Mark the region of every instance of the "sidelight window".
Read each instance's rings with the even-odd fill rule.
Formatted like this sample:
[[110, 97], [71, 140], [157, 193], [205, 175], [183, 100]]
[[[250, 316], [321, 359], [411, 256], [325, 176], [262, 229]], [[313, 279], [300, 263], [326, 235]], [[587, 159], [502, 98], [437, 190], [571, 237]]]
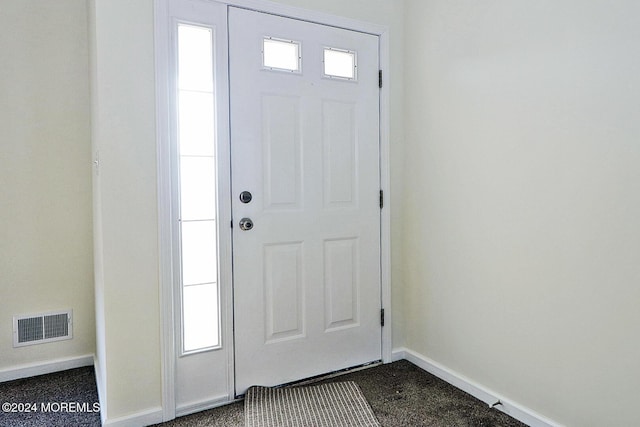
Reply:
[[220, 342], [220, 320], [218, 276], [215, 142], [213, 54], [213, 32], [211, 28], [185, 24], [178, 24], [177, 38], [178, 46], [177, 112], [178, 160], [177, 164], [179, 188], [178, 207], [180, 274], [181, 332], [182, 354], [219, 347]]

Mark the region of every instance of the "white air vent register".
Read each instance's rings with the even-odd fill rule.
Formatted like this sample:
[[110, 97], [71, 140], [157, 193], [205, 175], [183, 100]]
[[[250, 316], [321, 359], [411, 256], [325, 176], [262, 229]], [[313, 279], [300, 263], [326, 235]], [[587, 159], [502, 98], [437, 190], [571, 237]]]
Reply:
[[14, 316], [13, 321], [13, 346], [17, 347], [56, 341], [72, 339], [72, 310], [29, 315]]

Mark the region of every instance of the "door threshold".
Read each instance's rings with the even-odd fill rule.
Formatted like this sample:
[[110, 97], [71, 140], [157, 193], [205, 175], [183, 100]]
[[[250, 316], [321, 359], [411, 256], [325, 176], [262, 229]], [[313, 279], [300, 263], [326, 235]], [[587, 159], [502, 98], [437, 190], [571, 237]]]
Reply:
[[284, 384], [280, 386], [277, 386], [277, 388], [283, 387], [296, 386], [300, 386], [307, 385], [315, 383], [328, 379], [341, 376], [355, 372], [379, 366], [383, 364], [382, 359], [374, 361], [352, 367], [346, 368], [328, 373]]
[[[370, 362], [364, 364], [342, 369], [319, 375], [274, 386], [272, 387], [274, 388], [295, 387], [308, 385], [316, 383], [332, 378], [341, 376], [352, 373], [379, 366], [383, 364], [382, 360], [378, 360]], [[243, 400], [245, 395], [244, 394], [235, 396], [236, 401]]]

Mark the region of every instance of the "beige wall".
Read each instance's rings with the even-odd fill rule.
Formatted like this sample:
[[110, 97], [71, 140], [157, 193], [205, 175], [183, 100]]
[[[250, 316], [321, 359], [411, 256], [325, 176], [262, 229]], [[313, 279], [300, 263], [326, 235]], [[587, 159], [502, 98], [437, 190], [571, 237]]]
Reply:
[[143, 411], [158, 409], [161, 403], [159, 294], [158, 275], [157, 211], [153, 23], [153, 1], [108, 0], [91, 2], [89, 16], [92, 52], [92, 68], [93, 152], [99, 159], [99, 167], [94, 173], [94, 211], [96, 234], [95, 246], [98, 342], [98, 357], [101, 397], [107, 408], [105, 416], [111, 420]]
[[[0, 371], [12, 370], [27, 364], [35, 364], [93, 354], [95, 345], [93, 298], [90, 128], [86, 9], [84, 0], [62, 0], [54, 2], [31, 0], [12, 1], [0, 0], [0, 11], [0, 186]], [[73, 340], [16, 348], [12, 347], [12, 315], [29, 314], [71, 308], [74, 316]]]
[[481, 384], [560, 423], [573, 426], [638, 425], [636, 405], [640, 398], [640, 342], [637, 338], [640, 294], [640, 43], [640, 4], [634, 1], [536, 1], [408, 0], [406, 11], [405, 195], [403, 209], [404, 235], [406, 346]]
[[[636, 424], [632, 405], [640, 399], [638, 388], [640, 349], [632, 328], [640, 323], [640, 268], [637, 260], [640, 249], [640, 143], [640, 107], [640, 28], [634, 22], [640, 11], [636, 2], [521, 1], [415, 0], [398, 1], [279, 0], [283, 3], [390, 26], [391, 30], [391, 132], [394, 341], [562, 424], [586, 426]], [[99, 373], [109, 419], [160, 407], [160, 370], [152, 1], [91, 1], [89, 35], [84, 0], [0, 1], [3, 36], [0, 40], [0, 181], [2, 185], [0, 217], [0, 369], [94, 352], [90, 136], [91, 118], [95, 154], [100, 156], [99, 175], [94, 173], [95, 263]], [[11, 315], [72, 307], [75, 319], [74, 340], [16, 349], [11, 348]], [[91, 106], [89, 102], [88, 35], [92, 46]]]

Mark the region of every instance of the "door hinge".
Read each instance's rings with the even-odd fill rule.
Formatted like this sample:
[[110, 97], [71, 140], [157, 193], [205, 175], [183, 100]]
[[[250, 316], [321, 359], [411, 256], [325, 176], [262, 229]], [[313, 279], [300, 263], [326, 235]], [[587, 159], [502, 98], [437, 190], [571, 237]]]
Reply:
[[381, 326], [384, 326], [385, 324], [385, 312], [384, 308], [382, 308], [380, 314], [381, 314], [380, 321]]
[[379, 84], [379, 88], [382, 88], [383, 86], [383, 74], [382, 70], [379, 70], [379, 78], [378, 82]]
[[379, 203], [380, 209], [382, 209], [384, 205], [384, 199], [383, 190], [380, 190], [379, 195]]
[[233, 229], [233, 219], [232, 221], [231, 219], [230, 224], [231, 229]]

